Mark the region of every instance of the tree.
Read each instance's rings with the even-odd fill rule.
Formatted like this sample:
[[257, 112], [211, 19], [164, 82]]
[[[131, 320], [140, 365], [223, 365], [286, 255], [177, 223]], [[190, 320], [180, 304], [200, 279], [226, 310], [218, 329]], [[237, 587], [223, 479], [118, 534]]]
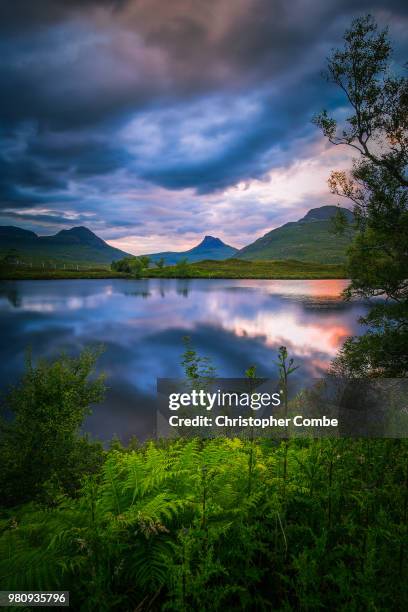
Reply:
[[137, 278], [141, 276], [145, 266], [143, 264], [140, 258], [133, 258], [130, 268], [130, 272], [133, 276]]
[[[351, 146], [374, 165], [385, 170], [401, 185], [407, 187], [408, 181], [406, 170], [408, 149], [407, 84], [406, 77], [390, 75], [389, 68], [391, 49], [387, 29], [380, 31], [373, 18], [369, 15], [354, 20], [350, 29], [345, 32], [343, 49], [334, 51], [328, 61], [327, 79], [343, 91], [352, 111], [339, 135], [336, 121], [324, 110], [315, 118], [315, 122], [333, 145], [345, 144]], [[377, 144], [383, 145], [380, 149]]]
[[343, 91], [352, 113], [340, 129], [335, 121], [325, 110], [313, 120], [333, 145], [348, 145], [361, 155], [354, 162], [350, 173], [334, 171], [329, 180], [329, 187], [333, 193], [351, 200], [360, 232], [350, 254], [351, 292], [368, 297], [384, 293], [393, 299], [406, 298], [408, 287], [408, 212], [407, 176], [408, 154], [408, 82], [406, 77], [390, 75], [389, 66], [391, 49], [386, 30], [380, 31], [370, 15], [353, 21], [351, 28], [344, 35], [344, 48], [333, 52], [328, 61], [327, 79]]
[[140, 262], [143, 269], [144, 269], [148, 268], [150, 263], [151, 259], [150, 257], [146, 255], [143, 255], [138, 258]]
[[[358, 232], [348, 254], [348, 269], [351, 281], [345, 297], [357, 295], [369, 298], [382, 295], [391, 301], [390, 308], [374, 306], [370, 316], [362, 321], [371, 326], [371, 332], [363, 339], [349, 339], [342, 353], [343, 367], [348, 362], [353, 363], [353, 372], [358, 372], [359, 357], [364, 367], [361, 371], [405, 375], [406, 354], [394, 355], [390, 362], [389, 351], [381, 352], [381, 339], [388, 337], [407, 333], [406, 302], [408, 298], [408, 196], [407, 192], [408, 140], [408, 82], [406, 76], [390, 74], [391, 47], [387, 30], [379, 30], [371, 15], [354, 20], [344, 36], [344, 48], [333, 51], [328, 61], [327, 80], [340, 88], [351, 111], [343, 126], [339, 127], [336, 121], [324, 110], [313, 120], [332, 144], [349, 146], [360, 155], [353, 162], [350, 172], [334, 171], [328, 181], [331, 192], [352, 201]], [[337, 229], [344, 232], [344, 221], [336, 220]], [[392, 302], [400, 304], [397, 317]]]
[[130, 271], [130, 262], [132, 258], [128, 257], [119, 260], [113, 261], [112, 260], [111, 266], [112, 271], [121, 272], [129, 273]]
[[182, 277], [186, 277], [190, 275], [190, 267], [187, 258], [184, 258], [179, 260], [176, 264], [175, 268], [177, 276]]
[[26, 371], [20, 384], [11, 391], [5, 402], [5, 417], [0, 417], [0, 489], [2, 493], [2, 504], [10, 506], [45, 494], [51, 489], [72, 494], [78, 486], [83, 474], [91, 472], [100, 466], [104, 454], [100, 443], [92, 443], [85, 437], [79, 435], [85, 416], [91, 413], [91, 405], [102, 400], [104, 393], [104, 376], [93, 377], [98, 352], [85, 350], [76, 359], [63, 355], [54, 362], [39, 361], [35, 366], [28, 357]]
[[164, 257], [162, 257], [157, 260], [156, 261], [155, 263], [158, 269], [163, 269], [165, 262], [165, 261]]
[[143, 258], [131, 257], [126, 257], [119, 260], [112, 262], [111, 267], [113, 271], [129, 274], [135, 277], [140, 277], [145, 266], [143, 264], [141, 260]]
[[329, 229], [330, 233], [337, 235], [344, 235], [349, 229], [349, 222], [346, 215], [343, 210], [339, 207], [336, 211], [335, 215], [332, 216], [330, 220], [330, 227]]

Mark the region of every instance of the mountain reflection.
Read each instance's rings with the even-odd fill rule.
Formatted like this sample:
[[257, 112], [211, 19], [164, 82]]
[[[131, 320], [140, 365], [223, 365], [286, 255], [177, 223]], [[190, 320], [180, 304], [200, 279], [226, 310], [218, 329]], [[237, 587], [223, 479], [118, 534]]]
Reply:
[[107, 372], [109, 389], [106, 400], [87, 421], [86, 429], [108, 440], [115, 432], [124, 439], [134, 434], [146, 437], [153, 428], [156, 378], [183, 375], [180, 363], [183, 350], [182, 337], [189, 334], [199, 353], [211, 357], [220, 376], [241, 376], [248, 365], [257, 364], [259, 376], [276, 376], [276, 354], [280, 345], [287, 345], [290, 354], [301, 367], [296, 373], [299, 380], [317, 376], [325, 370], [346, 337], [361, 332], [357, 319], [365, 313], [366, 305], [361, 302], [343, 302], [339, 296], [347, 283], [341, 280], [303, 281], [234, 280], [152, 280], [108, 280], [39, 281], [0, 282], [0, 329], [3, 340], [0, 349], [0, 390], [4, 391], [7, 385], [17, 381], [23, 369], [25, 349], [30, 346], [34, 357], [52, 357], [62, 350], [75, 352], [89, 344], [106, 346], [99, 366]]

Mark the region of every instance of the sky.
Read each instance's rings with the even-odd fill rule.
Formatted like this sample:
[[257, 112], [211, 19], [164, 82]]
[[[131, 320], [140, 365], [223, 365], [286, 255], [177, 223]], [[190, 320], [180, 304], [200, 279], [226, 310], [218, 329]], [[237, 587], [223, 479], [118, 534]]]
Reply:
[[354, 17], [371, 12], [381, 26], [388, 25], [395, 50], [394, 66], [399, 71], [407, 57], [408, 3], [397, 0], [209, 0], [1, 0], [0, 9], [0, 225], [17, 225], [43, 235], [83, 224], [112, 245], [135, 254], [191, 248], [206, 235], [216, 236], [235, 247], [243, 247], [273, 228], [302, 217], [310, 208], [339, 202], [329, 191], [326, 181], [332, 169], [348, 169], [352, 156], [346, 148], [329, 146], [310, 119], [324, 107], [341, 119], [346, 113], [345, 100], [321, 75], [331, 49], [341, 46], [342, 34]]

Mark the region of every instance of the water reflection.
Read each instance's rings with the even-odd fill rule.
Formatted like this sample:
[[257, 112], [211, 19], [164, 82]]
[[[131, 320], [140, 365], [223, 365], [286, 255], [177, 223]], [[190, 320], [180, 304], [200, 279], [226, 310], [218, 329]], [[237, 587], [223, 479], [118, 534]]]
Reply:
[[34, 281], [0, 282], [0, 324], [1, 338], [0, 387], [4, 389], [21, 375], [26, 347], [30, 346], [34, 356], [52, 357], [63, 349], [74, 353], [88, 344], [104, 344], [105, 350], [100, 365], [108, 374], [109, 391], [106, 401], [87, 422], [87, 429], [107, 440], [114, 432], [124, 439], [135, 433], [143, 437], [149, 434], [154, 420], [155, 377], [169, 377], [181, 375], [180, 359], [183, 335], [190, 335], [199, 351], [212, 358], [219, 374], [225, 376], [241, 376], [249, 365], [258, 364], [258, 374], [267, 376], [276, 374], [275, 358], [278, 347], [284, 344], [301, 367], [297, 372], [298, 377], [318, 376], [327, 366], [346, 337], [361, 332], [357, 319], [367, 311], [363, 302], [344, 303], [339, 297], [346, 281], [174, 280], [152, 279], [131, 281], [109, 280]]

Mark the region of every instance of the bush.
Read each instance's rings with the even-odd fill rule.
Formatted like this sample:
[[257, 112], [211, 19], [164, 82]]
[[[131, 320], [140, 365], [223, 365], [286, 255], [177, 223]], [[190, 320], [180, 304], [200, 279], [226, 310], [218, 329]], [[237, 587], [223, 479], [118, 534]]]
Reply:
[[187, 259], [185, 258], [178, 261], [175, 266], [175, 270], [176, 276], [181, 277], [186, 277], [190, 276], [191, 272], [191, 269]]
[[34, 366], [29, 358], [26, 371], [20, 384], [13, 389], [6, 399], [4, 408], [5, 416], [0, 418], [0, 489], [2, 493], [1, 502], [3, 506], [10, 506], [39, 497], [53, 496], [56, 490], [73, 494], [78, 486], [83, 473], [92, 473], [101, 465], [103, 453], [101, 444], [91, 442], [85, 437], [79, 435], [80, 428], [86, 415], [91, 413], [91, 405], [102, 400], [104, 392], [103, 376], [91, 379], [98, 353], [86, 349], [77, 359], [63, 355], [54, 362], [40, 361]]
[[133, 257], [126, 257], [120, 260], [112, 262], [111, 269], [116, 272], [120, 272], [130, 274], [135, 277], [140, 277], [144, 268], [143, 262], [139, 258]]

